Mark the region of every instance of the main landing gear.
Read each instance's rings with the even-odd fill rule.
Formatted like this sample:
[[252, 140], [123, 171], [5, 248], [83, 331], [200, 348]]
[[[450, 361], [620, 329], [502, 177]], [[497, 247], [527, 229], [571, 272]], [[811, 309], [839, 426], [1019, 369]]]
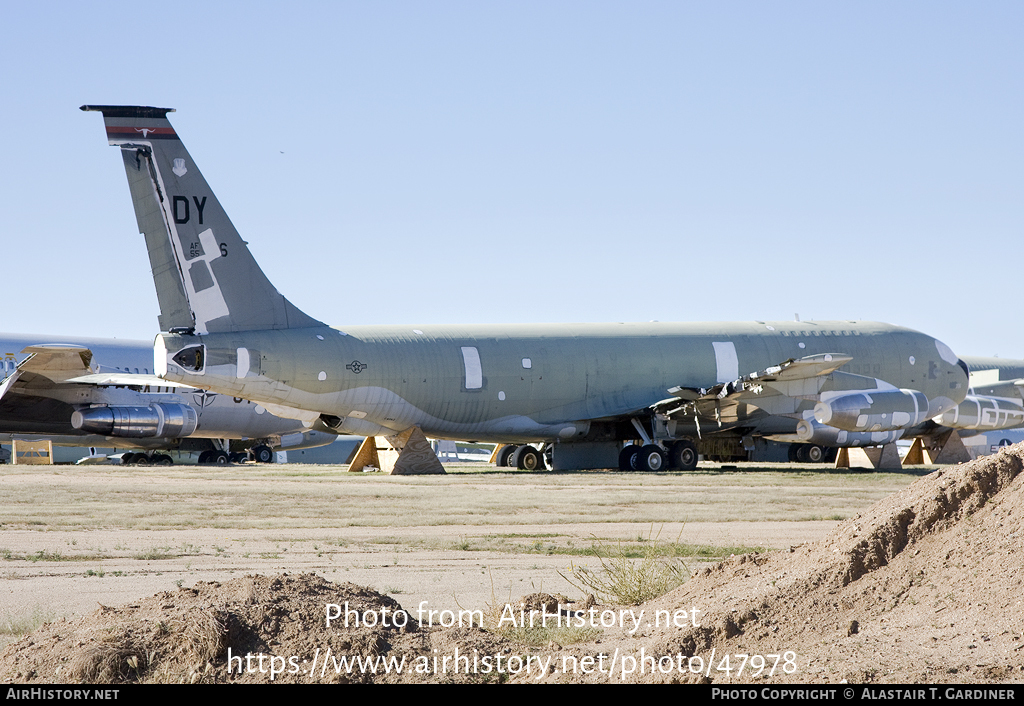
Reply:
[[542, 470], [546, 469], [545, 460], [546, 450], [539, 450], [531, 445], [510, 445], [504, 447], [500, 450], [496, 459], [496, 466], [517, 468], [521, 470]]
[[623, 471], [632, 471], [655, 472], [668, 469], [683, 470], [693, 470], [697, 467], [698, 457], [697, 448], [691, 441], [685, 439], [668, 443], [667, 451], [659, 445], [653, 443], [641, 445], [635, 444], [629, 444], [622, 449], [619, 456], [619, 468]]

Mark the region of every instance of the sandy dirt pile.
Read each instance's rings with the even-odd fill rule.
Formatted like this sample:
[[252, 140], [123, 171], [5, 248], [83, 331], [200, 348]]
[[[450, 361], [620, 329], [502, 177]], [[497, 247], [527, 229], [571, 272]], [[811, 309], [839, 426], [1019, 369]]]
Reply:
[[[0, 655], [0, 682], [267, 682], [312, 682], [477, 682], [481, 681], [566, 682], [1007, 682], [1024, 680], [1024, 446], [1019, 445], [978, 461], [937, 471], [835, 528], [823, 541], [770, 554], [737, 556], [698, 574], [680, 588], [644, 606], [591, 608], [589, 620], [616, 615], [593, 642], [528, 648], [474, 627], [438, 628], [416, 623], [416, 607], [407, 607], [407, 621], [393, 618], [402, 607], [390, 597], [350, 584], [335, 584], [314, 575], [253, 576], [222, 583], [203, 583], [117, 608], [104, 607], [84, 618], [47, 624]], [[344, 625], [342, 617], [326, 625], [326, 605], [346, 605], [353, 615], [370, 616], [376, 625]]]
[[[748, 662], [742, 676], [735, 669], [743, 660], [732, 656], [729, 665], [721, 665], [723, 655], [796, 653], [788, 674], [774, 674], [774, 680], [822, 682], [946, 682], [1021, 681], [1024, 677], [1024, 479], [1021, 473], [1024, 446], [1016, 445], [990, 457], [937, 471], [873, 506], [868, 512], [838, 525], [823, 541], [775, 554], [737, 556], [699, 574], [681, 588], [644, 607], [650, 615], [655, 609], [701, 608], [701, 628], [651, 630], [628, 649], [635, 653], [645, 646], [647, 654], [715, 656], [709, 679], [722, 682], [730, 675], [718, 667], [733, 666], [731, 681], [757, 681], [765, 676], [755, 677]], [[654, 681], [673, 681], [681, 675], [654, 675]], [[625, 681], [637, 680], [636, 675], [623, 675]], [[682, 681], [701, 679], [691, 673]]]
[[[105, 606], [85, 618], [49, 623], [25, 639], [8, 646], [0, 660], [0, 682], [112, 683], [135, 682], [164, 683], [200, 683], [221, 682], [262, 683], [272, 681], [356, 683], [425, 681], [411, 668], [404, 674], [388, 673], [383, 664], [378, 670], [357, 664], [336, 670], [340, 658], [405, 658], [410, 666], [417, 655], [431, 659], [434, 654], [450, 651], [452, 639], [469, 651], [500, 653], [503, 648], [491, 634], [478, 629], [422, 630], [412, 618], [402, 628], [394, 625], [400, 605], [388, 596], [349, 583], [337, 584], [311, 574], [248, 577], [222, 583], [204, 581], [191, 588], [161, 593], [137, 603], [116, 608]], [[330, 604], [339, 606], [342, 615], [327, 628], [326, 609]], [[452, 674], [443, 681], [482, 681], [478, 676]], [[356, 625], [356, 615], [389, 625]], [[344, 627], [344, 609], [353, 610], [350, 627]]]

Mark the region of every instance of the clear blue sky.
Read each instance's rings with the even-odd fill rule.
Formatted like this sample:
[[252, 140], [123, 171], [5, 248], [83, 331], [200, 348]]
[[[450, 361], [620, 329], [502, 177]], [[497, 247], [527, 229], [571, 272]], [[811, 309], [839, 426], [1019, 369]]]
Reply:
[[149, 339], [157, 332], [155, 296], [118, 152], [106, 145], [100, 115], [79, 112], [81, 104], [138, 104], [177, 108], [171, 121], [270, 278], [298, 307], [331, 324], [583, 321], [865, 319], [903, 324], [938, 336], [960, 353], [1024, 358], [1020, 286], [1024, 204], [1024, 53], [1021, 49], [1024, 6], [1021, 2], [522, 2], [20, 3], [6, 8], [0, 30], [3, 156], [4, 331]]

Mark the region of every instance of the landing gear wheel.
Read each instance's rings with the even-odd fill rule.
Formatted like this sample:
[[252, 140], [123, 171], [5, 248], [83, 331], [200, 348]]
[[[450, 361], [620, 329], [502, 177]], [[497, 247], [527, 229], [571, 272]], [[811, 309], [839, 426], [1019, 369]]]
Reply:
[[822, 463], [825, 461], [826, 451], [824, 448], [818, 445], [813, 444], [808, 446], [806, 452], [806, 458], [808, 463]]
[[207, 463], [214, 465], [228, 465], [230, 462], [230, 458], [229, 454], [223, 451], [214, 451], [210, 453]]
[[201, 452], [198, 458], [198, 463], [201, 465], [209, 464], [211, 455], [215, 452], [207, 450], [208, 451]]
[[495, 463], [496, 467], [506, 467], [510, 466], [510, 459], [512, 455], [517, 449], [517, 445], [506, 445], [500, 449], [497, 455]]
[[619, 469], [625, 472], [636, 471], [638, 468], [638, 458], [641, 448], [635, 444], [629, 444], [620, 451], [619, 458]]
[[656, 444], [644, 445], [640, 450], [637, 459], [638, 470], [646, 472], [657, 472], [663, 470], [666, 466], [667, 459], [664, 451]]
[[517, 448], [510, 458], [509, 465], [517, 468], [521, 470], [543, 470], [544, 466], [540, 453], [533, 447], [529, 445], [524, 445]]
[[157, 454], [153, 456], [152, 461], [154, 465], [165, 466], [169, 466], [173, 465], [173, 459], [169, 455], [163, 454]]
[[270, 447], [261, 444], [252, 448], [253, 459], [258, 463], [274, 463], [274, 455], [272, 450]]
[[137, 454], [131, 452], [122, 454], [121, 459], [122, 465], [131, 465], [136, 463], [136, 458]]
[[693, 470], [697, 468], [699, 456], [695, 445], [690, 441], [685, 439], [676, 442], [671, 448], [669, 452], [669, 463], [672, 468], [686, 471]]
[[796, 452], [796, 458], [799, 463], [808, 463], [808, 449], [809, 445], [805, 444], [800, 444]]
[[794, 463], [798, 462], [798, 458], [799, 448], [802, 444], [791, 443], [787, 450], [788, 459], [790, 463]]

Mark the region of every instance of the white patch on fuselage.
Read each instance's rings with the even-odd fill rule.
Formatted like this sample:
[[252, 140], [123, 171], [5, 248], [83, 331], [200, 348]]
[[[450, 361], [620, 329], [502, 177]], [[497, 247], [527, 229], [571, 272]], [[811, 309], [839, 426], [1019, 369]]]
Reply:
[[249, 370], [250, 364], [250, 358], [248, 349], [243, 347], [237, 348], [237, 369], [236, 376], [240, 379], [245, 378]]
[[713, 342], [716, 360], [717, 374], [717, 382], [722, 383], [731, 382], [739, 378], [738, 359], [734, 342]]
[[462, 347], [461, 350], [464, 362], [465, 378], [465, 386], [467, 390], [482, 388], [482, 368], [478, 350], [476, 347]]

